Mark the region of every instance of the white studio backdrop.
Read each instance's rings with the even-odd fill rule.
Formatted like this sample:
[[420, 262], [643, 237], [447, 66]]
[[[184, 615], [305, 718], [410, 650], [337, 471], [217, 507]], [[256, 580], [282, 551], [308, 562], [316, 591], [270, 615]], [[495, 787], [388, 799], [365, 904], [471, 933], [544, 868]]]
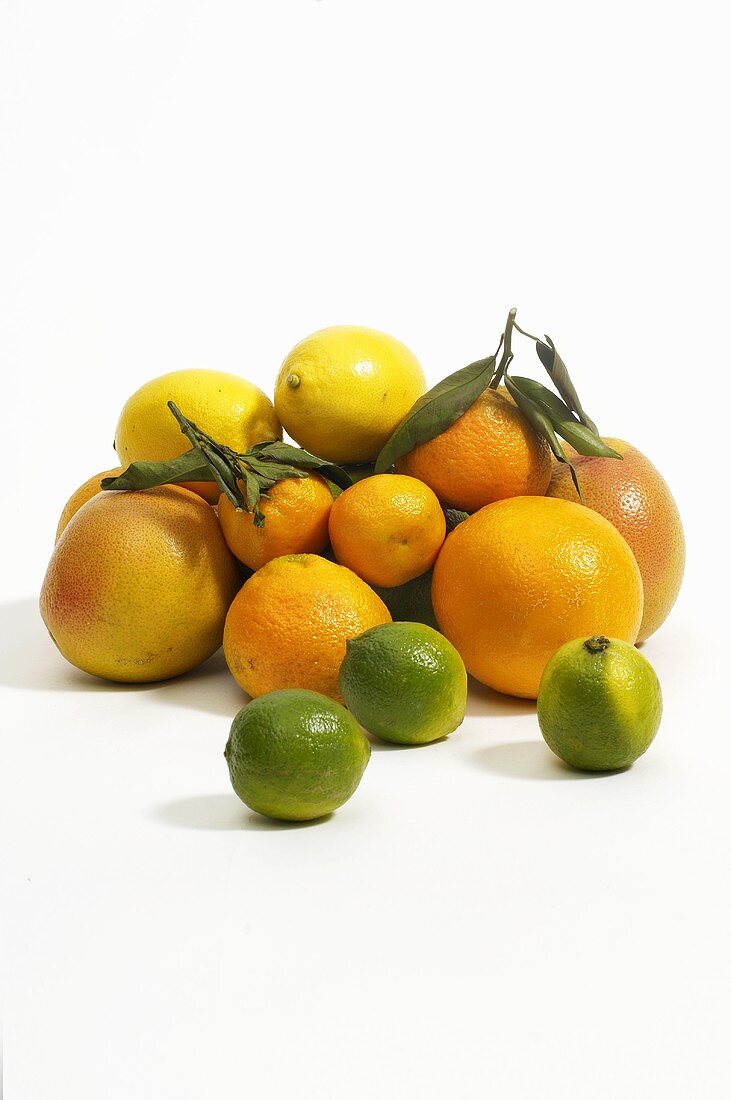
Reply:
[[[0, 785], [6, 1095], [12, 1100], [258, 1096], [344, 1098], [726, 1098], [729, 965], [727, 615], [728, 198], [726, 38], [723, 5], [638, 2], [611, 5], [325, 0], [102, 2], [0, 0], [0, 348], [3, 486]], [[557, 770], [540, 742], [532, 707], [474, 688], [465, 726], [447, 742], [421, 751], [375, 751], [357, 796], [328, 822], [305, 829], [274, 828], [246, 813], [230, 791], [222, 753], [231, 718], [244, 701], [219, 660], [163, 688], [123, 691], [77, 676], [56, 654], [37, 616], [36, 601], [61, 506], [81, 480], [115, 463], [111, 444], [121, 404], [148, 377], [186, 366], [236, 371], [268, 390], [289, 347], [315, 328], [342, 322], [372, 325], [397, 335], [420, 357], [430, 382], [493, 350], [510, 305], [528, 330], [551, 333], [601, 431], [630, 440], [653, 460], [672, 486], [687, 528], [687, 579], [672, 618], [644, 649], [664, 684], [665, 720], [650, 754], [625, 775], [588, 781]], [[520, 370], [538, 373], [527, 344]]]

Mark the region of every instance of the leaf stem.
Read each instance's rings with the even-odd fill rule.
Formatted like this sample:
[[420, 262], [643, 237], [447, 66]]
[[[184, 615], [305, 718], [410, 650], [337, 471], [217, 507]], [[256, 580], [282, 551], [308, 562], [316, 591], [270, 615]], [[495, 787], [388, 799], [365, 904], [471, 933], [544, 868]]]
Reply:
[[512, 347], [512, 332], [515, 325], [515, 320], [517, 311], [514, 306], [509, 312], [503, 336], [503, 350], [500, 362], [492, 377], [488, 388], [496, 390], [513, 358]]
[[514, 321], [514, 328], [520, 333], [524, 336], [530, 339], [536, 343], [538, 343], [540, 339], [522, 328]]

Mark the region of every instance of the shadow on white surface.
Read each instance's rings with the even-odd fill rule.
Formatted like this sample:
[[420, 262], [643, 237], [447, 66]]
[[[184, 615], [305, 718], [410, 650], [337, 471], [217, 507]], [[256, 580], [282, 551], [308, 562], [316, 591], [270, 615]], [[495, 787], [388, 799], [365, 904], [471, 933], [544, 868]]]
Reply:
[[472, 762], [486, 771], [510, 778], [544, 781], [569, 780], [595, 780], [610, 777], [619, 773], [613, 772], [581, 772], [573, 770], [552, 753], [542, 740], [519, 740], [485, 746], [476, 751], [471, 758]]
[[407, 752], [430, 748], [447, 743], [448, 737], [440, 738], [434, 741], [421, 744], [403, 744], [392, 742], [388, 742], [380, 739], [374, 735], [369, 734], [368, 731], [364, 731], [373, 751], [375, 752], [384, 751], [403, 751]]
[[505, 695], [491, 689], [470, 676], [467, 709], [467, 715], [475, 717], [515, 717], [535, 713], [536, 707], [535, 701]]
[[179, 799], [161, 804], [153, 809], [151, 816], [158, 822], [180, 828], [205, 831], [279, 831], [312, 827], [329, 820], [330, 815], [311, 821], [297, 822], [275, 821], [261, 816], [246, 808], [233, 793], [229, 794], [218, 793]]
[[249, 699], [230, 676], [221, 650], [193, 671], [175, 679], [156, 683], [126, 684], [110, 682], [90, 676], [71, 665], [60, 655], [50, 638], [40, 616], [37, 603], [33, 598], [0, 604], [0, 684], [22, 690], [91, 693], [122, 693], [149, 692], [154, 702], [211, 713], [232, 718]]

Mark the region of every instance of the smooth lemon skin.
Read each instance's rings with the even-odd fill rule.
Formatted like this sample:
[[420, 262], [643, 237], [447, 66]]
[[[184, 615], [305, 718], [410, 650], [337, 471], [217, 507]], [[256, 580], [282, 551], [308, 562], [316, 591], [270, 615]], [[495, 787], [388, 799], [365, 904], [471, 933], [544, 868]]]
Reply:
[[285, 821], [313, 820], [329, 814], [344, 804], [357, 789], [370, 757], [370, 745], [354, 718], [342, 705], [319, 693], [295, 689], [282, 689], [255, 699], [240, 711], [234, 719], [224, 754], [226, 758], [234, 791], [247, 806], [264, 816]]
[[70, 497], [63, 509], [58, 523], [55, 538], [56, 543], [69, 522], [82, 506], [101, 491], [101, 482], [104, 478], [117, 476], [123, 472], [120, 466], [94, 475], [82, 484]]
[[[124, 465], [141, 460], [166, 460], [174, 458], [190, 449], [190, 443], [166, 405], [171, 399], [186, 416], [217, 441], [239, 452], [245, 451], [256, 442], [280, 439], [283, 433], [271, 401], [259, 388], [241, 377], [225, 372], [202, 369], [183, 369], [157, 377], [144, 384], [128, 399], [121, 412], [115, 435], [115, 449]], [[216, 499], [220, 490], [215, 486]]]
[[421, 366], [411, 351], [396, 338], [376, 330], [357, 326], [336, 326], [318, 331], [297, 344], [288, 355], [281, 368], [275, 385], [275, 407], [282, 424], [291, 437], [305, 449], [329, 461], [348, 464], [373, 463], [392, 433], [427, 387]]
[[363, 727], [370, 733], [388, 742], [413, 745], [426, 744], [444, 738], [457, 729], [464, 719], [467, 699], [467, 675], [464, 664], [457, 651], [446, 638], [427, 625], [413, 622], [395, 622], [372, 628], [347, 643], [347, 652], [340, 671], [340, 690], [346, 704]]
[[637, 649], [620, 639], [594, 638], [574, 640], [563, 645], [548, 662], [540, 683], [537, 706], [539, 724], [545, 741], [554, 753], [572, 767], [586, 771], [613, 771], [627, 768], [646, 752], [656, 735], [662, 717], [662, 694], [657, 676], [649, 662]]

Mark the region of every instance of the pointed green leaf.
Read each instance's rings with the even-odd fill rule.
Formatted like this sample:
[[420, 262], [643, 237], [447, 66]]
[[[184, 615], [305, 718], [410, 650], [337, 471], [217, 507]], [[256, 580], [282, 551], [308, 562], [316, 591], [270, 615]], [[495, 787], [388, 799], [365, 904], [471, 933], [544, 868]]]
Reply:
[[338, 498], [345, 490], [342, 486], [332, 481], [326, 475], [322, 475], [329, 489], [334, 500]]
[[506, 375], [504, 379], [506, 387], [523, 415], [539, 434], [547, 441], [552, 452], [558, 461], [568, 465], [574, 485], [581, 501], [583, 499], [575, 468], [563, 449], [554, 429], [553, 424], [546, 410], [528, 396], [519, 383], [531, 381]]
[[417, 445], [428, 441], [441, 434], [461, 416], [490, 384], [495, 370], [495, 356], [492, 355], [462, 368], [441, 381], [417, 401], [401, 424], [393, 433], [378, 456], [375, 467], [375, 473], [385, 473], [397, 459], [408, 453]]
[[242, 472], [246, 499], [249, 511], [257, 511], [261, 494], [259, 482], [252, 472], [244, 465], [240, 463], [240, 472]]
[[101, 483], [102, 490], [138, 490], [164, 484], [192, 481], [204, 481], [213, 482], [215, 478], [210, 465], [202, 451], [196, 447], [173, 459], [164, 461], [140, 461], [132, 463], [123, 473], [115, 477], [104, 478]]
[[554, 384], [571, 411], [576, 413], [580, 421], [598, 436], [597, 427], [584, 411], [565, 364], [557, 352], [554, 344], [550, 337], [546, 334], [546, 343], [537, 340], [536, 349], [539, 358]]
[[256, 443], [249, 452], [260, 458], [280, 462], [305, 470], [311, 470], [319, 473], [328, 480], [332, 481], [343, 488], [347, 488], [352, 484], [352, 480], [345, 470], [339, 466], [319, 458], [301, 448], [279, 441]]
[[577, 420], [565, 403], [553, 392], [535, 380], [518, 376], [512, 376], [512, 380], [522, 393], [534, 403], [540, 406], [550, 419], [555, 431], [575, 448], [580, 454], [621, 459], [621, 455], [607, 444], [591, 429]]
[[460, 523], [469, 518], [469, 513], [465, 511], [451, 508], [445, 508], [444, 512], [446, 523], [446, 527], [447, 533], [451, 533]]
[[238, 482], [231, 464], [221, 456], [215, 446], [204, 443], [201, 448], [208, 461], [215, 480], [221, 490], [229, 499], [236, 508], [246, 508], [245, 499], [239, 487]]

